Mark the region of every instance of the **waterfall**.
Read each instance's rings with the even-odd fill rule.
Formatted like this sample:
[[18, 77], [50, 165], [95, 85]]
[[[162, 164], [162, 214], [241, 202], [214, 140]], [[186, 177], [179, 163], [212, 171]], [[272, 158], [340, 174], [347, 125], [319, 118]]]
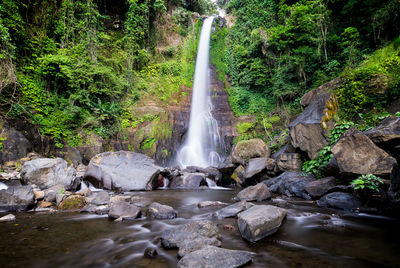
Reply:
[[194, 166], [202, 167], [215, 166], [221, 162], [221, 157], [218, 152], [223, 146], [223, 142], [219, 133], [218, 124], [212, 114], [213, 107], [210, 94], [210, 83], [209, 78], [210, 74], [209, 63], [209, 48], [211, 29], [214, 17], [209, 17], [204, 21], [200, 37], [197, 54], [195, 72], [194, 84], [192, 96], [191, 109], [188, 132], [186, 138], [177, 154], [176, 161], [181, 167]]

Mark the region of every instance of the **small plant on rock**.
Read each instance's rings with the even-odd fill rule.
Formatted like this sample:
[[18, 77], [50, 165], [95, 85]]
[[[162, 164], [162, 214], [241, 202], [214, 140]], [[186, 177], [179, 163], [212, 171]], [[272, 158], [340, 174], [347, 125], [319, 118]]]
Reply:
[[360, 176], [356, 179], [351, 182], [351, 184], [354, 188], [355, 190], [359, 190], [369, 189], [375, 191], [379, 191], [379, 185], [384, 183], [383, 182], [382, 179], [372, 174], [367, 174], [369, 175], [364, 175]]

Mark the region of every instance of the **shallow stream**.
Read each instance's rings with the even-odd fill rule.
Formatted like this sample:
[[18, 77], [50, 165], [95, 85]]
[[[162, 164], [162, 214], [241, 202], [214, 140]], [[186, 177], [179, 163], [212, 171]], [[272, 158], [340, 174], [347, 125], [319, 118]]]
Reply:
[[[217, 207], [199, 209], [197, 202], [210, 200], [232, 203], [231, 198], [235, 195], [236, 191], [220, 190], [159, 190], [149, 192], [138, 192], [132, 194], [140, 196], [141, 200], [155, 201], [172, 206], [179, 211], [179, 218], [172, 220], [150, 220], [145, 218], [132, 221], [112, 222], [105, 216], [77, 213], [54, 213], [34, 212], [16, 213], [17, 221], [10, 223], [0, 223], [0, 267], [175, 267], [178, 261], [177, 250], [167, 250], [160, 247], [160, 241], [158, 237], [165, 228], [203, 217], [207, 213], [217, 210]], [[299, 200], [275, 198], [271, 201], [261, 202], [285, 207], [289, 213], [277, 233], [254, 244], [249, 243], [242, 239], [237, 228], [237, 219], [215, 220], [222, 236], [222, 248], [247, 250], [255, 253], [252, 263], [245, 267], [400, 267], [400, 220], [386, 217], [349, 213], [318, 208], [312, 203]], [[158, 255], [152, 259], [144, 257], [144, 250], [149, 247], [157, 248]]]

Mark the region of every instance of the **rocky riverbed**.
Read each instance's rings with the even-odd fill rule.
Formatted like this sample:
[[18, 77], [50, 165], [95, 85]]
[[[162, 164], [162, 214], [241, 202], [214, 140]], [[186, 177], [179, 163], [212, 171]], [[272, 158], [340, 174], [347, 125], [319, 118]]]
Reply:
[[[37, 211], [15, 213], [17, 220], [0, 224], [0, 266], [5, 267], [73, 267], [174, 267], [179, 263], [178, 249], [165, 247], [165, 231], [194, 222], [210, 221], [211, 231], [202, 234], [211, 234], [220, 244], [221, 248], [250, 252], [240, 256], [245, 259], [251, 256], [252, 262], [245, 267], [375, 267], [379, 266], [396, 267], [400, 261], [398, 254], [400, 247], [398, 243], [400, 236], [398, 228], [399, 220], [387, 217], [353, 213], [316, 207], [314, 203], [296, 198], [274, 197], [269, 201], [251, 202], [255, 205], [272, 205], [286, 210], [287, 214], [280, 228], [272, 235], [253, 243], [242, 238], [236, 217], [225, 218], [209, 217], [226, 206], [220, 204], [199, 208], [198, 203], [205, 201], [219, 201], [233, 204], [232, 198], [238, 193], [234, 190], [225, 190], [199, 189], [197, 190], [161, 190], [130, 193], [122, 196], [140, 202], [149, 204], [156, 202], [170, 206], [176, 210], [178, 217], [173, 219], [154, 219], [143, 214], [139, 219], [116, 222], [109, 219], [107, 215], [92, 214], [76, 212]], [[217, 252], [216, 260], [227, 254]], [[197, 233], [195, 227], [191, 232]]]

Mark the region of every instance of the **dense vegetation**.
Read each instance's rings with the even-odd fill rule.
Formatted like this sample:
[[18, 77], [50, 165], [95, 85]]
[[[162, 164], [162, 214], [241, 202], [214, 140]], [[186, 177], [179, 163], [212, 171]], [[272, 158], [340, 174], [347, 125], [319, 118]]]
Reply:
[[336, 0], [290, 1], [233, 0], [219, 2], [232, 15], [227, 19], [235, 22], [226, 38], [225, 59], [226, 65], [220, 68], [222, 73], [227, 73], [231, 82], [230, 97], [231, 106], [237, 115], [246, 114], [267, 114], [273, 112], [278, 106], [281, 113], [286, 110], [295, 111], [299, 108], [299, 99], [304, 93], [341, 74], [343, 70], [353, 68], [369, 54], [379, 47], [386, 45], [399, 35], [400, 25], [400, 4], [397, 0], [374, 1], [348, 1]]
[[[115, 135], [123, 136], [124, 130], [135, 127], [146, 121], [160, 121], [160, 115], [145, 114], [138, 116], [133, 111], [135, 103], [150, 99], [164, 103], [171, 101], [172, 94], [179, 93], [182, 85], [190, 86], [193, 74], [199, 24], [194, 24], [193, 12], [205, 13], [213, 6], [205, 0], [182, 1], [178, 0], [126, 0], [113, 1], [105, 0], [85, 0], [81, 1], [69, 0], [21, 1], [1, 0], [0, 5], [0, 111], [3, 116], [23, 119], [39, 127], [41, 134], [53, 137], [60, 148], [66, 143], [73, 146], [79, 146], [92, 132], [105, 139]], [[151, 130], [159, 136], [168, 136], [170, 131], [166, 125], [164, 131]], [[151, 137], [143, 147], [150, 147], [157, 137]], [[160, 128], [160, 124], [156, 124], [155, 128]]]

